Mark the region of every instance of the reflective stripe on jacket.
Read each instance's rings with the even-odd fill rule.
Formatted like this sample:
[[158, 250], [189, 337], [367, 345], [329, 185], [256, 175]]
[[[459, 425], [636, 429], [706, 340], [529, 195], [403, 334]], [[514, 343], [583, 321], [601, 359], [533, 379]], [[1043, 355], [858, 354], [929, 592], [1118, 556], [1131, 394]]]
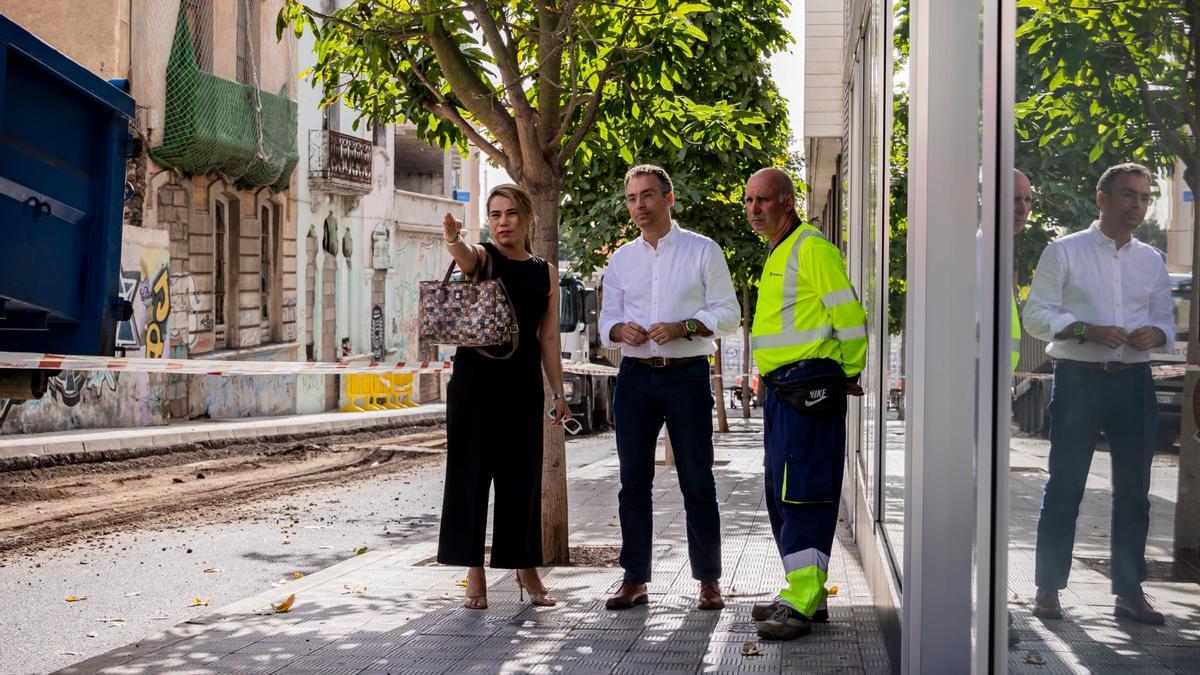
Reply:
[[775, 247], [764, 265], [752, 330], [753, 354], [760, 373], [766, 374], [784, 365], [805, 359], [830, 358], [841, 365], [847, 377], [856, 376], [864, 368], [867, 343], [865, 313], [849, 280], [838, 249], [813, 226], [804, 223]]

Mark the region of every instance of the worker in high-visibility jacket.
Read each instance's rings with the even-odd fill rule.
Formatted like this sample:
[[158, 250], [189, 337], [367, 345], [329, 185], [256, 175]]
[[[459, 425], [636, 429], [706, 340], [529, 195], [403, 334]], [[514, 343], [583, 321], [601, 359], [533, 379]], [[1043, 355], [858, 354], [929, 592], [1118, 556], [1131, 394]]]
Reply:
[[[1032, 209], [1033, 200], [1031, 183], [1027, 176], [1020, 170], [1013, 168], [1013, 185], [1014, 201], [1013, 208], [1014, 238], [1025, 229]], [[1015, 372], [1018, 364], [1020, 353], [1021, 325], [1016, 293], [1015, 289], [1012, 297], [1011, 346], [1011, 371]]]
[[801, 222], [796, 211], [794, 185], [785, 171], [764, 168], [749, 179], [745, 192], [745, 212], [753, 230], [768, 239], [772, 250], [763, 268], [752, 330], [753, 355], [764, 380], [765, 493], [772, 531], [784, 564], [785, 584], [775, 602], [755, 605], [752, 611], [760, 638], [791, 640], [811, 632], [811, 622], [828, 620], [825, 607], [828, 564], [836, 529], [845, 454], [846, 396], [863, 394], [857, 382], [865, 361], [867, 338], [864, 311], [848, 278], [839, 250], [814, 227]]

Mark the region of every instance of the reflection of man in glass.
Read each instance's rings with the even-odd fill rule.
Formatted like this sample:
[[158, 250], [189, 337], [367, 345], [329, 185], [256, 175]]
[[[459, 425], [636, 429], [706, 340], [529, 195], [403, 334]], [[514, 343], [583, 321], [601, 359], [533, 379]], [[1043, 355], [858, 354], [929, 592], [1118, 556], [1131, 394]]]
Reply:
[[787, 641], [811, 633], [811, 622], [827, 620], [825, 581], [836, 527], [845, 457], [846, 395], [863, 395], [857, 380], [864, 366], [867, 341], [864, 311], [848, 279], [839, 250], [814, 227], [801, 221], [796, 211], [794, 185], [786, 173], [777, 169], [762, 169], [750, 178], [745, 189], [745, 212], [752, 229], [769, 241], [771, 251], [764, 265], [752, 329], [753, 355], [766, 386], [763, 407], [765, 459], [764, 482], [769, 519], [785, 571], [785, 584], [776, 601], [752, 607], [759, 637]]
[[1055, 360], [1050, 408], [1050, 436], [1049, 479], [1046, 483], [1038, 526], [1035, 581], [1038, 589], [1033, 614], [1046, 620], [1063, 617], [1057, 591], [1066, 587], [1071, 565], [1076, 521], [1098, 435], [1103, 430], [1110, 452], [1112, 489], [1111, 574], [1116, 616], [1159, 625], [1165, 618], [1147, 602], [1140, 585], [1147, 575], [1144, 554], [1148, 527], [1150, 470], [1157, 423], [1156, 399], [1149, 364], [1149, 350], [1172, 346], [1174, 329], [1168, 272], [1158, 250], [1131, 237], [1143, 220], [1150, 202], [1152, 175], [1144, 166], [1130, 163], [1110, 167], [1098, 181], [1096, 199], [1101, 217], [1087, 229], [1051, 243], [1041, 255], [1024, 312], [1025, 327], [1032, 335], [1050, 342], [1046, 352]]

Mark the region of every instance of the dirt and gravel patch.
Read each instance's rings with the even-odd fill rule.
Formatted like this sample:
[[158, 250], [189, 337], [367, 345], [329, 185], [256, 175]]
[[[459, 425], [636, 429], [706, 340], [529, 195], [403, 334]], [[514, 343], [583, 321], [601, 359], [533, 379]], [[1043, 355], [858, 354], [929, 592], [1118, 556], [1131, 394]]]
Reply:
[[52, 546], [66, 539], [181, 519], [194, 520], [200, 510], [206, 519], [217, 520], [232, 507], [305, 488], [375, 476], [443, 460], [445, 428], [437, 424], [404, 428], [264, 441], [215, 443], [174, 447], [170, 452], [107, 461], [65, 464], [0, 471], [0, 555]]

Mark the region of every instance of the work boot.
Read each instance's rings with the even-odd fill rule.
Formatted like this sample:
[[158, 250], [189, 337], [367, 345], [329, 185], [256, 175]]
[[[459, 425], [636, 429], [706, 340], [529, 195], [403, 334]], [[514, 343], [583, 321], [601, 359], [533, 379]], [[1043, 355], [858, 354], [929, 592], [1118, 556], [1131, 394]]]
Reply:
[[1062, 609], [1059, 600], [1059, 595], [1057, 590], [1048, 590], [1038, 589], [1036, 593], [1035, 602], [1032, 614], [1036, 617], [1043, 619], [1058, 620], [1063, 618]]
[[[775, 612], [780, 604], [780, 598], [778, 597], [768, 603], [757, 603], [753, 605], [751, 614], [754, 621], [764, 621], [770, 618]], [[828, 611], [826, 602], [822, 602], [809, 621], [813, 623], [826, 623], [828, 620]]]
[[698, 608], [704, 610], [717, 610], [724, 609], [725, 605], [720, 589], [719, 581], [707, 581], [701, 583], [698, 601]]
[[774, 614], [766, 620], [757, 622], [757, 635], [766, 640], [792, 640], [809, 634], [812, 630], [811, 622], [803, 615], [785, 604], [780, 603]]
[[1154, 625], [1161, 625], [1165, 623], [1165, 616], [1152, 607], [1144, 594], [1140, 593], [1136, 595], [1117, 595], [1114, 607], [1114, 616], [1121, 618], [1127, 618], [1139, 623]]
[[648, 603], [648, 591], [645, 583], [626, 580], [621, 582], [621, 584], [617, 594], [607, 599], [606, 608], [610, 610], [621, 610]]

